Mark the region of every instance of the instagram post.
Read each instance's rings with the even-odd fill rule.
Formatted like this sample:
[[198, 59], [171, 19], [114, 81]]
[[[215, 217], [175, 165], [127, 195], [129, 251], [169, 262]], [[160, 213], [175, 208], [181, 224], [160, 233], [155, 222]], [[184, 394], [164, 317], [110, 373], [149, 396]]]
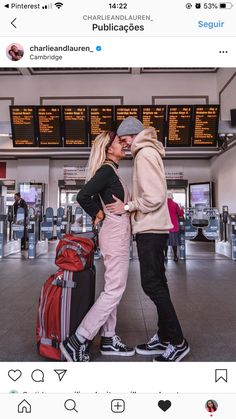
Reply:
[[137, 1], [118, 2], [65, 0], [52, 2], [6, 1], [0, 4], [0, 383], [0, 416], [7, 419], [53, 417], [64, 419], [78, 416], [111, 419], [118, 414], [127, 419], [149, 417], [176, 419], [232, 419], [235, 396], [236, 334], [235, 282], [236, 244], [236, 91], [235, 32], [236, 2], [174, 1], [167, 2]]
[[[1, 90], [0, 104], [1, 150], [0, 168], [1, 206], [0, 254], [2, 303], [0, 309], [0, 362], [154, 362], [235, 362], [236, 328], [235, 293], [236, 227], [235, 187], [236, 85], [236, 68], [101, 68], [18, 68], [1, 70], [0, 84]], [[7, 49], [17, 55], [21, 50], [14, 44]]]

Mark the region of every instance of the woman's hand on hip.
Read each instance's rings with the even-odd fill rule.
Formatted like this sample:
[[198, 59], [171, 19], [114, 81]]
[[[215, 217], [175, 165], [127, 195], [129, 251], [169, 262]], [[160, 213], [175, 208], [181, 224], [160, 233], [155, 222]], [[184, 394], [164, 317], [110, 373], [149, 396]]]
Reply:
[[94, 225], [95, 228], [105, 217], [105, 215], [103, 211], [103, 210], [99, 210], [98, 213], [97, 213], [93, 223]]

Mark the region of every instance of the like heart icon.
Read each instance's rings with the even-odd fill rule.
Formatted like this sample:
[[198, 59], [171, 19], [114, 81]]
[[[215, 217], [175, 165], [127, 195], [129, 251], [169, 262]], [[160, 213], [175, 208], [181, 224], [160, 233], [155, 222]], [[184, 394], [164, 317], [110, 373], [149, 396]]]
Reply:
[[158, 403], [159, 408], [164, 412], [166, 412], [171, 406], [171, 401], [167, 400], [163, 401], [165, 400], [160, 400]]
[[22, 376], [22, 372], [19, 370], [9, 370], [8, 373], [9, 378], [15, 382]]

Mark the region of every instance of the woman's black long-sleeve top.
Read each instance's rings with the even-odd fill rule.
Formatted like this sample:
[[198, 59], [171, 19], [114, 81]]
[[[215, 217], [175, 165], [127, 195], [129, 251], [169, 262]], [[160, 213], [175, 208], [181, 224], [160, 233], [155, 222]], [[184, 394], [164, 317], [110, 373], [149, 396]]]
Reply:
[[[100, 198], [100, 196], [105, 205], [109, 204], [116, 201], [112, 198], [112, 194], [124, 202], [124, 190], [121, 182], [118, 176], [112, 167], [105, 164], [99, 168], [93, 177], [84, 186], [79, 192], [77, 196], [77, 200], [81, 207], [93, 218], [95, 217], [98, 211], [102, 209], [102, 204]], [[114, 164], [117, 169], [119, 167], [116, 163], [112, 162], [113, 166]]]

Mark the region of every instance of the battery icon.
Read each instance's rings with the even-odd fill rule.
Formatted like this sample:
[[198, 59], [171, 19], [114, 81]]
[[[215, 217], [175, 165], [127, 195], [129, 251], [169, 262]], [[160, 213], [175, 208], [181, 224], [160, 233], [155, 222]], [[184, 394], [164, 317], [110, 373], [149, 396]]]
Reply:
[[220, 9], [231, 9], [233, 6], [234, 5], [230, 2], [226, 2], [224, 3], [220, 3], [219, 6]]

